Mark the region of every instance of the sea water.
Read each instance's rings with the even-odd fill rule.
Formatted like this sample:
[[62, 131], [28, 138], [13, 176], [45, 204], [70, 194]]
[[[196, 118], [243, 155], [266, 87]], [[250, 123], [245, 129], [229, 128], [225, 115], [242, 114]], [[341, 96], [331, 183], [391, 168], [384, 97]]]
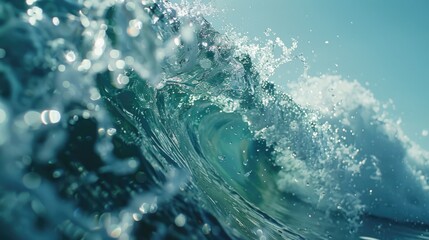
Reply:
[[360, 84], [329, 75], [314, 77], [305, 75], [289, 85], [290, 92], [285, 93], [268, 80], [276, 68], [291, 61], [298, 42], [286, 46], [279, 38], [267, 39], [265, 44], [254, 44], [238, 33], [220, 34], [203, 16], [209, 10], [202, 5], [198, 10], [185, 3], [175, 4], [165, 1], [134, 1], [114, 0], [100, 1], [38, 0], [14, 1], [0, 0], [0, 235], [5, 239], [428, 239], [429, 209], [429, 154], [405, 135], [398, 124], [389, 118], [385, 106]]

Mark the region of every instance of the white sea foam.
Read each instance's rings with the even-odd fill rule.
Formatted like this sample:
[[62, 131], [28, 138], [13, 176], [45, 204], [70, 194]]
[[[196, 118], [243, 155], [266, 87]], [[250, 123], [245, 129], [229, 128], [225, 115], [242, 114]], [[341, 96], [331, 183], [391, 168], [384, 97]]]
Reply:
[[[325, 75], [318, 77], [312, 77], [300, 80], [289, 85], [290, 93], [294, 100], [303, 107], [317, 113], [319, 124], [328, 124], [335, 138], [341, 139], [334, 148], [346, 146], [356, 152], [353, 161], [343, 166], [343, 173], [331, 179], [338, 182], [341, 194], [351, 194], [358, 197], [367, 214], [408, 222], [420, 222], [429, 223], [429, 187], [428, 183], [429, 167], [429, 152], [424, 150], [406, 136], [402, 130], [400, 125], [390, 118], [387, 113], [386, 106], [379, 102], [369, 90], [365, 88], [356, 81], [347, 81], [338, 76]], [[350, 159], [350, 155], [339, 154], [339, 165], [343, 160]]]

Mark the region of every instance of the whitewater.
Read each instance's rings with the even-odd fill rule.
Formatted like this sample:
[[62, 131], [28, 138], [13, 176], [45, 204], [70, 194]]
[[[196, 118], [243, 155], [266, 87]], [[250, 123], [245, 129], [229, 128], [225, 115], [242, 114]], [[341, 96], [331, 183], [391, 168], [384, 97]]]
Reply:
[[271, 82], [270, 78], [279, 66], [303, 59], [294, 53], [300, 44], [294, 40], [289, 47], [281, 39], [268, 36], [264, 41], [254, 42], [235, 32], [220, 33], [204, 18], [211, 10], [206, 5], [152, 0], [110, 0], [102, 1], [36, 0], [18, 1], [0, 0], [0, 236], [4, 239], [332, 239], [429, 239], [429, 152], [416, 144], [388, 114], [389, 105], [381, 102], [361, 84], [335, 75], [309, 76], [306, 72], [284, 89]]

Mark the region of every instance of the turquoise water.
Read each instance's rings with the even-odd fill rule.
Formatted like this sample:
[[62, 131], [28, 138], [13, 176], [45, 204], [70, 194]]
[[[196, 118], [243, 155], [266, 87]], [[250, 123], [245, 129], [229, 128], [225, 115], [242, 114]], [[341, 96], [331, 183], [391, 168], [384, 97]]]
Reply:
[[291, 61], [298, 46], [295, 41], [289, 46], [279, 39], [267, 37], [266, 44], [256, 45], [234, 32], [220, 34], [204, 17], [204, 11], [195, 11], [188, 5], [157, 1], [27, 1], [23, 3], [0, 0], [0, 235], [6, 239], [427, 239], [429, 218], [428, 153], [405, 135], [398, 124], [389, 118], [384, 106], [365, 87], [337, 76], [303, 77], [292, 84], [288, 95], [268, 80], [276, 68]]

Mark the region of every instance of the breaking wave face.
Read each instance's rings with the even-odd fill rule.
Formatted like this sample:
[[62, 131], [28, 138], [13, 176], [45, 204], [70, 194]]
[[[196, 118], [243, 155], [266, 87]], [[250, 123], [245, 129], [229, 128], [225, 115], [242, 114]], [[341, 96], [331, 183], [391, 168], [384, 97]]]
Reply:
[[[399, 125], [387, 117], [385, 107], [370, 92], [358, 83], [345, 80], [338, 76], [304, 77], [289, 85], [287, 94], [268, 81], [275, 68], [292, 60], [296, 42], [287, 48], [280, 39], [268, 40], [265, 45], [251, 44], [234, 34], [224, 35], [215, 31], [199, 13], [187, 5], [156, 1], [80, 1], [56, 0], [19, 2], [0, 0], [0, 234], [7, 239], [81, 239], [255, 239], [322, 239], [342, 236], [357, 237], [365, 223], [374, 217], [405, 224], [419, 225], [429, 224], [429, 154], [404, 135]], [[273, 48], [281, 52], [280, 56], [275, 56]]]

